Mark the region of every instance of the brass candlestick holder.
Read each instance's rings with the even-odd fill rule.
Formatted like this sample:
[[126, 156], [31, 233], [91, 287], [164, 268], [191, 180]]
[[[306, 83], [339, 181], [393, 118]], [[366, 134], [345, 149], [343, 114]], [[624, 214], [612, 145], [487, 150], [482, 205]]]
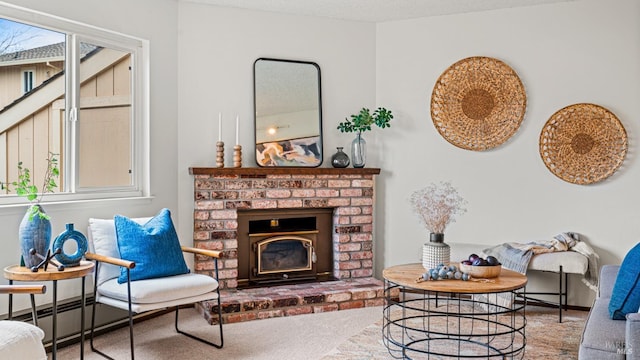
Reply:
[[220, 141], [219, 140], [216, 144], [216, 163], [217, 167], [222, 168], [224, 168], [224, 142]]
[[242, 167], [242, 149], [241, 145], [235, 145], [234, 148], [233, 162], [235, 167], [237, 168]]

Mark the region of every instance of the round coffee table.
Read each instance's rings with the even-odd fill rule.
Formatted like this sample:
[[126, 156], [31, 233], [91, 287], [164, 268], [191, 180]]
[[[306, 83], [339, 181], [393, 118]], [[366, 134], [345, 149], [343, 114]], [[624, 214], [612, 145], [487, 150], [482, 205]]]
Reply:
[[526, 324], [525, 311], [525, 303], [516, 302], [516, 291], [522, 291], [528, 282], [526, 276], [503, 268], [499, 277], [491, 279], [453, 280], [441, 280], [419, 281], [425, 270], [421, 264], [407, 264], [390, 267], [383, 271], [386, 301], [383, 311], [383, 340], [393, 358], [412, 359], [469, 358], [523, 358], [526, 344], [525, 328]]

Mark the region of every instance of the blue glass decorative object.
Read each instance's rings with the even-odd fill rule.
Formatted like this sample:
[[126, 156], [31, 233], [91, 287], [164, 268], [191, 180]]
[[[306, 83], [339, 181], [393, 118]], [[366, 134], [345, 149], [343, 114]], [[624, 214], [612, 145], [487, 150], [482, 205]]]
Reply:
[[[79, 265], [82, 258], [88, 249], [88, 243], [86, 237], [78, 231], [74, 229], [74, 224], [70, 223], [66, 223], [66, 230], [56, 237], [53, 243], [52, 250], [56, 251], [60, 250], [60, 253], [55, 256], [56, 260], [66, 267], [77, 266]], [[68, 254], [65, 252], [64, 245], [67, 240], [72, 240], [76, 242], [76, 251], [72, 254]]]

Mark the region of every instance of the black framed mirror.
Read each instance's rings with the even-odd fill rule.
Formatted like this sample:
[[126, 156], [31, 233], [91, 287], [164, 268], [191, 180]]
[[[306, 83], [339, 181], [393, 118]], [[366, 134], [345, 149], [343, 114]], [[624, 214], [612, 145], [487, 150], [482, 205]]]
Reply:
[[265, 58], [259, 58], [254, 63], [254, 101], [256, 160], [258, 166], [265, 167], [316, 167], [321, 165], [323, 160], [322, 137], [321, 75], [319, 66], [312, 62]]

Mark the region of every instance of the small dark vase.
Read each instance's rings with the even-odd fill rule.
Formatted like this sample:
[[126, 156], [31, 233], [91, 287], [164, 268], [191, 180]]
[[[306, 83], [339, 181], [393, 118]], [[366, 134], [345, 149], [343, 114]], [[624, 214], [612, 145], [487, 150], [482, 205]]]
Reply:
[[430, 233], [430, 242], [444, 243], [444, 234], [442, 233]]
[[332, 166], [335, 168], [346, 168], [350, 163], [349, 157], [348, 157], [346, 153], [343, 152], [343, 147], [337, 147], [337, 151], [332, 157]]
[[[33, 216], [33, 220], [29, 218], [32, 211], [30, 207], [22, 220], [19, 227], [19, 237], [21, 252], [25, 265], [30, 268], [38, 265], [42, 260], [36, 255], [31, 255], [31, 249], [35, 249], [36, 253], [45, 256], [50, 246], [51, 236], [51, 224], [49, 219], [44, 219], [37, 215]], [[44, 211], [40, 205], [32, 205], [40, 208], [40, 211], [44, 213]]]

